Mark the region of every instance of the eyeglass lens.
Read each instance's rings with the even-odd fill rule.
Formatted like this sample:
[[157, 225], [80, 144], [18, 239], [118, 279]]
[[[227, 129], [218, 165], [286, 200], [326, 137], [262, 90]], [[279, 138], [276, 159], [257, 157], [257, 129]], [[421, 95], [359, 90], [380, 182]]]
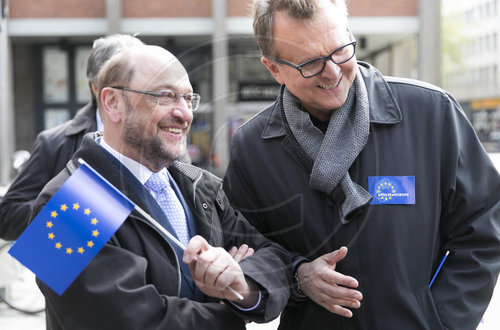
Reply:
[[196, 110], [199, 104], [200, 98], [197, 94], [182, 94], [176, 93], [172, 91], [162, 91], [158, 99], [159, 105], [165, 106], [170, 104], [179, 102], [180, 98], [182, 97], [190, 107], [193, 111]]
[[323, 70], [326, 65], [327, 60], [332, 59], [334, 63], [339, 64], [345, 63], [349, 60], [354, 56], [355, 48], [354, 44], [348, 44], [332, 53], [329, 57], [325, 57], [316, 59], [301, 66], [301, 72], [304, 77], [308, 77], [316, 75], [323, 71]]

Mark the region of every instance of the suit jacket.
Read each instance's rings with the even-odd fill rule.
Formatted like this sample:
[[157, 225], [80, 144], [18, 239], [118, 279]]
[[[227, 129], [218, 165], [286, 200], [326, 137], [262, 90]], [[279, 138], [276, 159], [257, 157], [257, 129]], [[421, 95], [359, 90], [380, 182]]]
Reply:
[[36, 138], [30, 158], [16, 178], [0, 203], [0, 238], [7, 240], [16, 240], [27, 226], [33, 204], [36, 198], [46, 183], [62, 170], [80, 145], [84, 134], [96, 130], [96, 108], [90, 103], [77, 112], [73, 119], [55, 127], [40, 133]]
[[[250, 312], [241, 312], [228, 303], [222, 304], [217, 300], [211, 299], [204, 303], [179, 297], [181, 273], [178, 257], [168, 239], [145, 218], [134, 210], [112, 238], [63, 294], [59, 296], [39, 280], [38, 285], [46, 298], [48, 329], [55, 329], [205, 329], [245, 329], [243, 319], [265, 322], [277, 317], [289, 298], [289, 257], [284, 249], [261, 236], [241, 215], [230, 207], [227, 199], [221, 188], [222, 181], [208, 172], [187, 164], [176, 162], [169, 167], [169, 172], [177, 184], [196, 222], [197, 231], [213, 246], [227, 248], [245, 243], [257, 250], [255, 255], [247, 258], [240, 263], [245, 275], [253, 279], [260, 287], [263, 299], [258, 308]], [[81, 147], [69, 164], [76, 167], [78, 158], [82, 158], [118, 189], [160, 223], [167, 221], [161, 209], [145, 187], [120, 163], [96, 143], [90, 134], [85, 136]], [[36, 201], [34, 213], [38, 212], [70, 175], [68, 167], [52, 180], [44, 189]]]

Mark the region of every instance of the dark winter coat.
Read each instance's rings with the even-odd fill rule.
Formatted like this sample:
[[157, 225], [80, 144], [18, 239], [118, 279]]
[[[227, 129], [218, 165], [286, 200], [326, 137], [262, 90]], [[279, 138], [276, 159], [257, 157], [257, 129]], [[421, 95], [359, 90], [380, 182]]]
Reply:
[[[480, 143], [459, 104], [447, 93], [433, 86], [407, 79], [385, 78], [369, 64], [359, 62], [359, 67], [368, 91], [371, 127], [368, 143], [350, 168], [350, 177], [367, 190], [369, 176], [415, 176], [415, 205], [369, 205], [347, 225], [341, 224], [337, 211], [338, 204], [325, 194], [309, 187], [310, 174], [295, 154], [284, 128], [278, 102], [258, 114], [238, 130], [232, 141], [230, 162], [224, 182], [224, 188], [233, 206], [242, 211], [250, 222], [271, 239], [311, 260], [345, 245], [350, 249], [346, 258], [338, 263], [335, 270], [358, 279], [363, 297], [360, 310], [353, 310], [354, 318], [348, 319], [331, 313], [310, 300], [288, 306], [282, 314], [280, 329], [353, 329], [406, 329], [475, 329], [490, 300], [500, 269], [500, 177]], [[428, 284], [447, 250], [451, 252], [432, 287]]]

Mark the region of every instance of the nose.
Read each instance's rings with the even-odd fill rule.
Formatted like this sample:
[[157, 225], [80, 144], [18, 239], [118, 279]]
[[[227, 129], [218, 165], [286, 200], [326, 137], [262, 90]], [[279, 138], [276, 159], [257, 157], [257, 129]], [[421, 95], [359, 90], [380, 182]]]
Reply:
[[186, 100], [182, 97], [178, 97], [177, 103], [176, 101], [175, 103], [172, 112], [172, 117], [176, 117], [188, 122], [189, 123], [192, 121], [193, 115], [190, 105], [187, 100]]
[[339, 65], [335, 64], [331, 58], [330, 59], [326, 61], [325, 67], [321, 75], [322, 76], [329, 79], [336, 79], [340, 73], [341, 71], [341, 69]]

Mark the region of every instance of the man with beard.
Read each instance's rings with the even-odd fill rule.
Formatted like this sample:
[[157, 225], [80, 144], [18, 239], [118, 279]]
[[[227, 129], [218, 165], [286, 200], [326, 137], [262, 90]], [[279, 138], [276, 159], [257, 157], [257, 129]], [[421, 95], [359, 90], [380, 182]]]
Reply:
[[0, 238], [7, 240], [16, 240], [27, 226], [34, 201], [46, 183], [62, 170], [80, 145], [83, 137], [86, 133], [103, 130], [96, 99], [97, 89], [97, 82], [99, 70], [106, 61], [121, 48], [130, 46], [144, 44], [137, 38], [122, 34], [113, 34], [94, 40], [93, 48], [87, 61], [87, 77], [92, 100], [76, 113], [74, 118], [64, 123], [40, 133], [34, 142], [30, 158], [10, 186], [8, 191], [0, 203]]
[[294, 253], [294, 298], [281, 315], [280, 329], [476, 329], [491, 297], [500, 269], [500, 233], [499, 218], [500, 178], [459, 104], [450, 94], [434, 86], [413, 80], [384, 77], [372, 65], [356, 61], [355, 52], [356, 41], [348, 28], [347, 8], [344, 0], [254, 0], [254, 33], [263, 55], [262, 62], [282, 87], [275, 103], [255, 116], [238, 130], [232, 139], [231, 158], [224, 182], [224, 188], [235, 208], [242, 210], [249, 221], [268, 237]]
[[[138, 46], [122, 50], [106, 63], [99, 74], [99, 106], [103, 113], [104, 135], [85, 135], [81, 147], [63, 171], [47, 185], [36, 202], [35, 211], [39, 211], [76, 168], [80, 157], [135, 203], [151, 215], [154, 219], [187, 247], [184, 252], [142, 215], [134, 211], [106, 245], [62, 295], [58, 295], [41, 281], [37, 282], [47, 301], [48, 329], [245, 329], [244, 320], [266, 322], [278, 316], [289, 297], [288, 256], [285, 250], [263, 237], [237, 212], [230, 207], [221, 187], [221, 180], [202, 169], [176, 161], [186, 152], [186, 138], [201, 96], [193, 92], [185, 69], [174, 56], [162, 48], [154, 46]], [[255, 249], [255, 254], [237, 263], [225, 249], [246, 244]], [[232, 290], [244, 297], [239, 299]]]

